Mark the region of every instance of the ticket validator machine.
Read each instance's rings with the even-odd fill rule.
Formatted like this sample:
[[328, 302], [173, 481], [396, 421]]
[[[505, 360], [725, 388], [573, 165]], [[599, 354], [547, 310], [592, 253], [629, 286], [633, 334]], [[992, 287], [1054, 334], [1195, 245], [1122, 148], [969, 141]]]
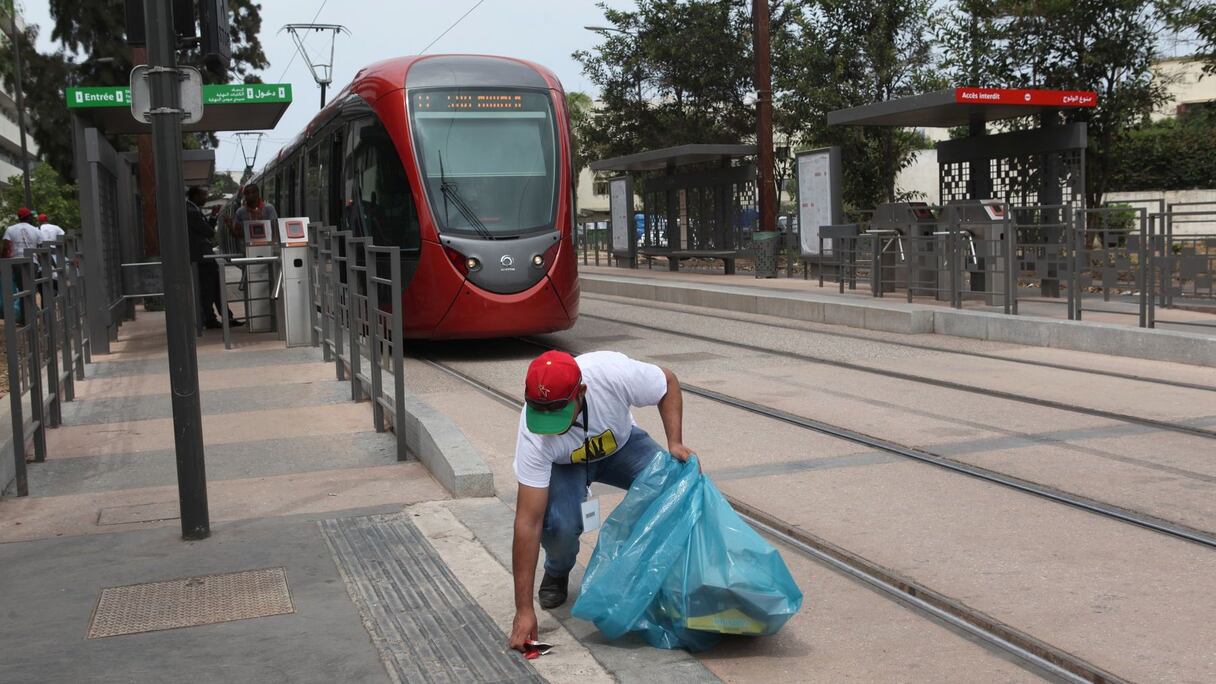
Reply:
[[[270, 282], [272, 271], [271, 264], [251, 264], [245, 268], [245, 285], [250, 299], [249, 310], [245, 313], [249, 332], [267, 332], [273, 329], [269, 298], [274, 283]], [[274, 257], [274, 228], [269, 220], [249, 220], [244, 223], [245, 257]]]
[[311, 322], [309, 311], [311, 295], [307, 265], [308, 235], [309, 217], [278, 218], [278, 234], [280, 249], [280, 290], [276, 302], [281, 329], [287, 347], [311, 346]]

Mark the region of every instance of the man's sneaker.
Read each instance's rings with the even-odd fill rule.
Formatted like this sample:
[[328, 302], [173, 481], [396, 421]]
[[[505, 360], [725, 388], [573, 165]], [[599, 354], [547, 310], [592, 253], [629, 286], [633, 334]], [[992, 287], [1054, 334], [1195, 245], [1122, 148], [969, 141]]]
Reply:
[[549, 610], [560, 606], [567, 600], [568, 592], [568, 577], [552, 577], [546, 572], [543, 577], [538, 593], [539, 603], [542, 609]]

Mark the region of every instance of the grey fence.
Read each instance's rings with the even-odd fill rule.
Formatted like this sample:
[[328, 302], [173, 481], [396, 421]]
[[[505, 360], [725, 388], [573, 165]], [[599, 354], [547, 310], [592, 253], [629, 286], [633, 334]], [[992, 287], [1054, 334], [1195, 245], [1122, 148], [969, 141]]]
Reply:
[[406, 461], [404, 351], [401, 253], [399, 248], [373, 245], [368, 238], [356, 238], [348, 231], [337, 231], [330, 227], [314, 224], [310, 228], [308, 255], [313, 299], [312, 314], [314, 344], [321, 347], [324, 361], [335, 363], [335, 375], [339, 381], [351, 381], [351, 400], [369, 399], [372, 404], [375, 429], [380, 432], [392, 429], [397, 435], [397, 460]]
[[[29, 495], [27, 458], [31, 451], [35, 463], [46, 460], [46, 430], [62, 425], [62, 403], [75, 399], [75, 382], [84, 378], [85, 366], [91, 359], [91, 346], [88, 334], [85, 278], [80, 267], [81, 260], [74, 241], [45, 243], [41, 248], [27, 250], [27, 257], [0, 260], [0, 296], [3, 308], [13, 452], [12, 479], [16, 495]], [[0, 473], [7, 473], [10, 469], [3, 467]]]
[[[971, 222], [948, 206], [935, 210], [933, 221], [914, 224], [914, 229], [892, 230], [866, 222], [820, 227], [820, 255], [803, 260], [817, 267], [820, 287], [833, 281], [841, 292], [866, 288], [875, 298], [901, 291], [910, 303], [917, 296], [929, 296], [960, 309], [968, 299], [1001, 308], [1007, 313], [1018, 314], [1019, 302], [1065, 306], [1069, 320], [1079, 320], [1092, 313], [1136, 318], [1140, 328], [1163, 324], [1216, 328], [1216, 211], [1174, 205], [1154, 214], [1144, 207], [1118, 206], [1078, 211], [1063, 205], [1012, 207], [1003, 219]], [[1195, 226], [1214, 228], [1211, 232], [1194, 233]], [[1203, 315], [1163, 314], [1165, 310]]]

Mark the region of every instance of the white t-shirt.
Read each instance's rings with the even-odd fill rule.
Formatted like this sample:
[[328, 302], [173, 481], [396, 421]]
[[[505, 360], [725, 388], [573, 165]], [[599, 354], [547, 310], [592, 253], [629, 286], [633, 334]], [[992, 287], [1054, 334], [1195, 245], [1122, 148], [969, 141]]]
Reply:
[[538, 435], [527, 430], [525, 414], [521, 413], [513, 471], [522, 485], [540, 488], [548, 488], [553, 464], [583, 463], [588, 459], [584, 449], [585, 440], [590, 448], [592, 462], [612, 455], [627, 442], [635, 424], [629, 408], [657, 405], [667, 392], [666, 376], [658, 366], [634, 360], [617, 352], [601, 351], [580, 355], [575, 359], [582, 373], [582, 382], [587, 386], [586, 401], [589, 411], [588, 430], [584, 433], [582, 412], [577, 416], [573, 427], [563, 435]]
[[40, 226], [39, 230], [42, 236], [42, 241], [47, 242], [52, 242], [60, 239], [65, 235], [65, 231], [60, 227], [54, 224], [49, 223], [45, 223]]
[[37, 248], [42, 240], [42, 234], [38, 228], [28, 223], [17, 223], [8, 227], [5, 231], [2, 239], [11, 241], [13, 249], [11, 257], [16, 258], [23, 257], [26, 249]]

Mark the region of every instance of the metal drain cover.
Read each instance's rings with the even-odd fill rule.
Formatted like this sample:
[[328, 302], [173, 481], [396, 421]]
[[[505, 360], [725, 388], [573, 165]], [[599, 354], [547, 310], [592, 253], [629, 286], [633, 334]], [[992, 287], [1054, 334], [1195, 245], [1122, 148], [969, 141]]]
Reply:
[[88, 638], [92, 639], [202, 625], [284, 614], [294, 613], [283, 567], [187, 578], [103, 589], [89, 629]]

